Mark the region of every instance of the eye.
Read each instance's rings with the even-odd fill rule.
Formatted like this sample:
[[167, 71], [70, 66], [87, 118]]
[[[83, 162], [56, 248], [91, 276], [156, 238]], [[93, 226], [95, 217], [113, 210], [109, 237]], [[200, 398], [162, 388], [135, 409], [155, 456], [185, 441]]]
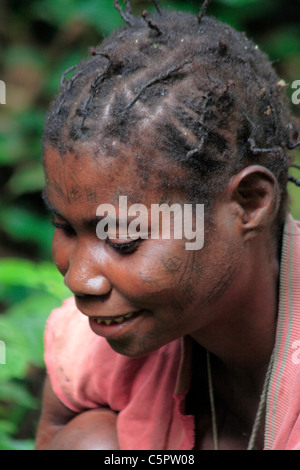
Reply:
[[107, 245], [108, 245], [118, 252], [122, 254], [130, 254], [137, 250], [141, 242], [141, 239], [132, 240], [132, 241], [124, 243], [116, 243], [112, 242], [108, 237], [106, 240]]
[[55, 220], [52, 220], [52, 224], [55, 228], [63, 230], [64, 234], [69, 237], [75, 235], [75, 232], [71, 225], [64, 223], [60, 223]]

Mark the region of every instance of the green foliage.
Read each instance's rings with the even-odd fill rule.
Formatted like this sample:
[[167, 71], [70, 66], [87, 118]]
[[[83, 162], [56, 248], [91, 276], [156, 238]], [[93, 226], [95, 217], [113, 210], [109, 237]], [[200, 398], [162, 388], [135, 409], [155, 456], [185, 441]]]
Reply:
[[0, 261], [0, 300], [6, 305], [5, 314], [0, 316], [0, 324], [1, 340], [5, 346], [5, 363], [0, 365], [0, 449], [7, 448], [33, 447], [32, 440], [19, 441], [12, 438], [17, 432], [27, 412], [37, 407], [37, 399], [29, 392], [27, 378], [29, 373], [43, 367], [43, 334], [47, 318], [51, 310], [59, 306], [63, 300], [69, 295], [69, 291], [65, 288], [60, 275], [52, 263], [46, 261], [37, 263], [22, 259], [12, 259], [8, 258]]
[[[0, 274], [0, 340], [5, 342], [6, 352], [6, 364], [0, 364], [0, 449], [32, 449], [36, 421], [24, 432], [24, 426], [32, 412], [40, 409], [40, 385], [32, 387], [33, 383], [41, 384], [39, 371], [43, 371], [43, 333], [47, 316], [69, 294], [51, 260], [51, 242], [53, 231], [40, 197], [44, 184], [41, 162], [41, 140], [45, 112], [58, 87], [62, 72], [86, 57], [88, 48], [99, 43], [101, 39], [123, 23], [111, 0], [30, 0], [26, 2], [15, 0], [0, 2], [0, 77], [7, 85], [7, 105], [0, 105], [0, 222]], [[287, 82], [287, 93], [291, 96], [291, 83], [300, 77], [299, 51], [300, 47], [299, 0], [213, 0], [209, 9], [209, 13], [239, 29], [255, 40], [270, 57], [282, 78]], [[161, 7], [187, 10], [197, 14], [202, 0], [159, 0]], [[290, 183], [291, 207], [293, 215], [300, 220], [300, 190]], [[155, 5], [149, 0], [132, 0], [134, 13], [139, 14], [145, 8], [152, 12]], [[293, 107], [296, 114], [300, 115], [300, 105]], [[299, 172], [292, 170], [292, 174], [300, 180]], [[300, 153], [294, 152], [300, 164]]]

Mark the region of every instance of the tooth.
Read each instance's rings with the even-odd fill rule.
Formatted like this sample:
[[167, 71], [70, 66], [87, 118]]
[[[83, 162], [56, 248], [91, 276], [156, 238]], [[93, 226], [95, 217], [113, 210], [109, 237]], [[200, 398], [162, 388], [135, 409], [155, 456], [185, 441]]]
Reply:
[[130, 318], [133, 314], [133, 313], [133, 312], [126, 315], [125, 316], [126, 319]]
[[109, 325], [113, 322], [120, 323], [124, 321], [124, 319], [128, 319], [132, 317], [134, 313], [135, 312], [132, 312], [128, 314], [117, 318], [113, 320], [105, 319], [105, 320], [98, 318], [97, 317], [96, 321], [98, 324], [105, 323], [107, 325]]
[[123, 322], [125, 317], [123, 315], [122, 317], [118, 317], [120, 318], [113, 320], [118, 323], [119, 323]]

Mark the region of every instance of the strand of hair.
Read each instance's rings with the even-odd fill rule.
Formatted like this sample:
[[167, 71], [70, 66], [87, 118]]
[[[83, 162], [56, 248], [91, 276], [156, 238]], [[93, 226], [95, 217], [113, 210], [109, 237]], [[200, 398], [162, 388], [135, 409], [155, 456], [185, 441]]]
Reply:
[[[79, 66], [75, 65], [66, 70], [62, 75], [60, 83], [60, 86], [64, 86], [65, 84], [65, 75]], [[56, 114], [58, 114], [61, 112], [62, 108], [65, 103], [66, 99], [66, 96], [62, 94], [62, 98], [59, 103], [56, 109]], [[77, 78], [78, 76], [82, 75], [82, 71], [78, 71], [78, 72], [74, 74], [70, 80], [69, 79], [67, 89], [69, 89]]]
[[118, 0], [114, 0], [114, 6], [120, 14], [121, 18], [130, 26], [133, 26], [133, 17], [131, 13], [131, 5], [129, 0], [126, 0], [126, 8], [124, 12], [122, 8], [120, 5]]
[[108, 59], [109, 63], [105, 70], [98, 74], [91, 84], [90, 86], [91, 92], [89, 96], [84, 102], [81, 108], [82, 121], [80, 126], [81, 130], [83, 129], [87, 115], [87, 109], [96, 93], [100, 88], [100, 87], [103, 82], [107, 77], [108, 76], [112, 66], [112, 61], [108, 54], [104, 53], [96, 52], [98, 53], [93, 55], [99, 55], [104, 57]]
[[[208, 107], [209, 96], [210, 94], [208, 91], [204, 96], [204, 100], [203, 102], [201, 115], [199, 121], [199, 123], [202, 129], [206, 127], [204, 122]], [[203, 148], [207, 134], [207, 132], [205, 132], [201, 137], [200, 143], [197, 148], [194, 149], [188, 152], [187, 151], [186, 158], [188, 159], [192, 157], [196, 154], [200, 152]]]
[[162, 11], [159, 5], [157, 0], [152, 0], [153, 3], [156, 9], [159, 14], [162, 14]]
[[182, 69], [185, 65], [189, 64], [193, 61], [193, 57], [189, 59], [178, 65], [170, 68], [166, 71], [159, 75], [159, 76], [155, 77], [145, 84], [140, 90], [129, 104], [125, 107], [123, 112], [125, 112], [129, 110], [137, 101], [143, 92], [144, 90], [158, 82], [167, 79], [172, 74], [177, 72]]
[[90, 86], [91, 90], [91, 94], [89, 96], [84, 102], [81, 108], [82, 121], [80, 126], [81, 130], [84, 126], [86, 117], [87, 117], [87, 110], [95, 95], [100, 88], [101, 85], [107, 76], [109, 70], [111, 66], [111, 64], [109, 64], [106, 70], [97, 75], [95, 79], [93, 81]]
[[206, 12], [208, 5], [210, 1], [211, 0], [204, 0], [204, 1], [201, 7], [200, 11], [198, 15], [198, 20], [199, 24], [200, 24], [203, 18], [206, 14]]
[[126, 12], [131, 15], [132, 15], [132, 7], [130, 1], [131, 0], [124, 0], [126, 4]]
[[253, 154], [268, 153], [278, 154], [282, 155], [283, 154], [283, 150], [281, 147], [265, 148], [260, 148], [256, 146], [254, 139], [250, 137], [248, 140], [249, 146], [250, 144], [250, 149]]
[[63, 86], [65, 82], [65, 77], [68, 73], [78, 67], [76, 66], [78, 65], [75, 65], [70, 67], [62, 74], [60, 82], [60, 86]]
[[300, 165], [296, 164], [291, 164], [290, 166], [291, 168], [295, 168], [300, 170]]
[[198, 147], [188, 152], [187, 151], [186, 158], [189, 159], [202, 150], [205, 140], [207, 133], [205, 133], [201, 138], [200, 143]]
[[111, 62], [110, 62], [105, 70], [96, 76], [96, 77], [91, 84], [91, 90], [95, 93], [99, 88], [101, 84], [108, 75], [109, 72], [111, 68]]
[[153, 23], [149, 17], [149, 12], [146, 10], [144, 10], [141, 15], [144, 20], [145, 20], [147, 24], [150, 29], [155, 30], [158, 36], [162, 34], [161, 30], [159, 29], [157, 25]]
[[300, 140], [294, 143], [290, 142], [288, 142], [287, 147], [290, 150], [294, 149], [299, 146], [300, 146]]
[[288, 181], [294, 183], [296, 186], [300, 186], [300, 181], [294, 177], [292, 176], [288, 176]]

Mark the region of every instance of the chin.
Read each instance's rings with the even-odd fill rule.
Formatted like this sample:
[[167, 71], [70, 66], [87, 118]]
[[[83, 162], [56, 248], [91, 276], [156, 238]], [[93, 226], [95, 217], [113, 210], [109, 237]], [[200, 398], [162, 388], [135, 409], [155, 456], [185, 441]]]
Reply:
[[153, 352], [158, 349], [158, 347], [154, 348], [156, 347], [150, 348], [152, 347], [145, 348], [147, 347], [141, 347], [141, 345], [137, 345], [128, 340], [110, 340], [112, 339], [108, 340], [107, 341], [110, 346], [116, 353], [132, 358], [139, 358]]

